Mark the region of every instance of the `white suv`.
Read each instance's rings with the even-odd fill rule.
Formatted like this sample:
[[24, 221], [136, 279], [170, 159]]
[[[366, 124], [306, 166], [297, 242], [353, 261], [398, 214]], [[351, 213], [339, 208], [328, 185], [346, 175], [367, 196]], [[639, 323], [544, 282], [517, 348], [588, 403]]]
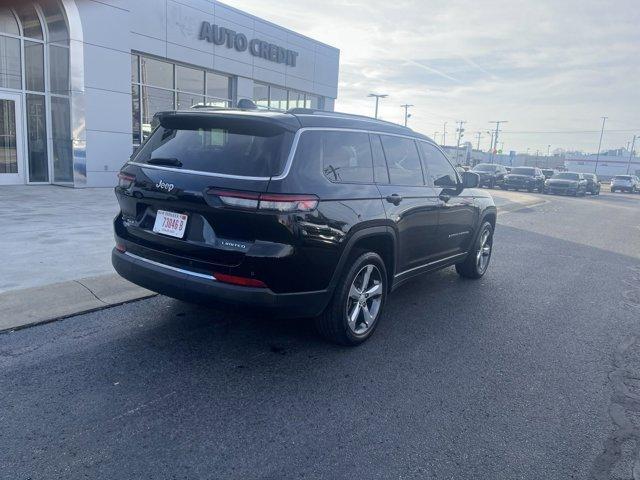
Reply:
[[636, 193], [640, 192], [640, 180], [637, 176], [633, 175], [615, 175], [612, 180], [610, 189], [612, 193], [618, 191], [622, 192], [625, 191], [632, 193]]

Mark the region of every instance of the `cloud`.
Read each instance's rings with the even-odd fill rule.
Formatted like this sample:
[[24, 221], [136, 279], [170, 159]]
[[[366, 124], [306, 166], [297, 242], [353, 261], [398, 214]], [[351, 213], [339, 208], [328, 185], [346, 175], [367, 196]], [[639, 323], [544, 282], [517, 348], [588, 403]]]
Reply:
[[[598, 139], [591, 134], [512, 134], [508, 132], [537, 131], [598, 130], [601, 115], [609, 115], [611, 129], [640, 129], [640, 63], [637, 56], [640, 46], [640, 11], [635, 0], [604, 2], [597, 0], [485, 0], [480, 3], [469, 0], [399, 0], [393, 1], [367, 0], [270, 0], [267, 8], [262, 0], [228, 0], [232, 5], [341, 49], [341, 72], [336, 109], [372, 115], [374, 103], [365, 96], [372, 91], [390, 94], [381, 103], [382, 118], [400, 123], [403, 118], [402, 103], [414, 103], [410, 126], [431, 135], [448, 120], [450, 139], [455, 119], [466, 119], [468, 133], [490, 129], [488, 121], [498, 117], [509, 120], [502, 138], [506, 149], [546, 149], [550, 142], [552, 147], [596, 149]], [[605, 132], [604, 149], [625, 146], [634, 132]]]

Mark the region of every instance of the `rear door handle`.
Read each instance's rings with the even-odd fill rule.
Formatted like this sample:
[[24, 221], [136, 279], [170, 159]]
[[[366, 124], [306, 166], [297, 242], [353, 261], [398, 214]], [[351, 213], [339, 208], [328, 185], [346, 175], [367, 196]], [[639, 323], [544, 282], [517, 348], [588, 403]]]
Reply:
[[386, 197], [386, 201], [395, 205], [399, 205], [403, 198], [403, 197], [397, 194], [393, 194]]

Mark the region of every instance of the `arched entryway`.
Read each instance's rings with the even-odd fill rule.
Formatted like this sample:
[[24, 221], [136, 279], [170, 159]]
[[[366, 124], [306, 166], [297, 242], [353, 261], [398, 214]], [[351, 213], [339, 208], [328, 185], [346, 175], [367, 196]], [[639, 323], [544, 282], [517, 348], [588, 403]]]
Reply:
[[56, 0], [37, 2], [20, 1], [9, 7], [0, 7], [0, 184], [41, 183], [73, 184], [73, 150], [71, 124], [70, 40], [68, 24], [62, 5]]

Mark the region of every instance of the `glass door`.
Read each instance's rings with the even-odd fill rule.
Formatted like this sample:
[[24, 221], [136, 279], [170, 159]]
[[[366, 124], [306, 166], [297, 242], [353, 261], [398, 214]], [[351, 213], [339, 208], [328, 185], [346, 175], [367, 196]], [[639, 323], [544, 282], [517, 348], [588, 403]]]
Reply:
[[23, 122], [21, 96], [17, 94], [6, 93], [0, 92], [0, 185], [24, 184], [24, 153], [23, 146], [24, 138], [22, 132], [22, 128]]

